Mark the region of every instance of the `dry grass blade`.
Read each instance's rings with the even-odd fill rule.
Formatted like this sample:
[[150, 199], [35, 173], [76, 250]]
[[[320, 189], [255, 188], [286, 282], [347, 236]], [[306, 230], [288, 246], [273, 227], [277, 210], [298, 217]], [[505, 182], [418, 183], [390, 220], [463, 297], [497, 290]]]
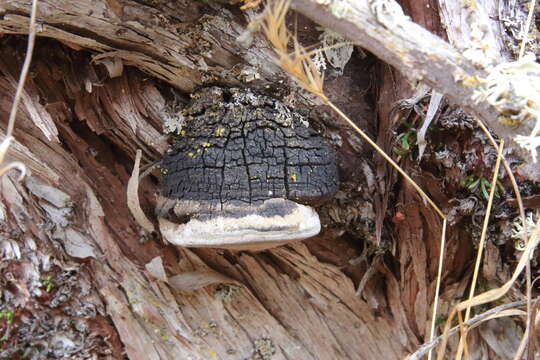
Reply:
[[[527, 335], [526, 339], [533, 338], [535, 339], [531, 342], [527, 342], [528, 348], [527, 360], [531, 360], [534, 359], [534, 355], [538, 352], [539, 346], [537, 338], [538, 322], [534, 321], [528, 329], [526, 329], [526, 336]], [[540, 308], [540, 298], [537, 297], [534, 301], [534, 305], [532, 306], [532, 310], [530, 314], [528, 312], [528, 316], [531, 316], [532, 319], [537, 319], [539, 314]], [[520, 352], [521, 348], [521, 343], [520, 348], [513, 359], [517, 359], [518, 354], [520, 356], [519, 359], [521, 359], [522, 354], [525, 349]], [[533, 287], [538, 278], [538, 276], [532, 283]], [[526, 299], [531, 302], [531, 299]], [[523, 341], [522, 340], [522, 344], [525, 345]]]
[[[430, 341], [434, 339], [435, 335], [436, 323], [436, 317], [438, 308], [438, 304], [440, 291], [440, 287], [442, 274], [444, 259], [444, 251], [446, 244], [446, 234], [447, 220], [444, 218], [441, 237], [439, 257], [435, 295], [433, 306], [430, 333]], [[430, 348], [428, 355], [428, 360], [431, 360], [432, 356], [432, 351]]]
[[529, 30], [530, 29], [536, 5], [536, 0], [531, 0], [529, 4], [529, 10], [527, 18], [526, 23], [523, 29], [523, 38], [522, 38], [520, 50], [519, 55], [519, 59], [520, 59], [524, 56], [526, 45], [528, 40]]
[[[2, 176], [6, 173], [13, 169], [18, 169], [20, 173], [19, 179], [17, 180], [21, 181], [24, 177], [26, 173], [26, 167], [20, 162], [13, 162], [3, 166], [0, 170], [0, 176]], [[5, 158], [8, 150], [11, 143], [14, 139], [10, 136], [6, 136], [4, 140], [0, 144], [0, 164], [3, 164]]]
[[443, 212], [438, 207], [420, 187], [393, 159], [388, 155], [362, 130], [351, 120], [338, 108], [334, 104], [328, 100], [326, 100], [326, 104], [330, 107], [344, 120], [366, 141], [387, 161], [407, 180], [422, 197], [425, 201], [431, 205], [441, 218], [443, 220], [446, 218]]
[[[290, 0], [279, 0], [272, 3], [264, 12], [261, 19], [261, 24], [264, 34], [271, 43], [278, 57], [277, 61], [282, 69], [298, 80], [299, 84], [308, 91], [318, 96], [324, 100], [327, 100], [323, 90], [324, 77], [318, 71], [311, 57], [314, 53], [313, 51], [309, 52], [299, 43], [296, 37], [291, 35], [285, 24], [285, 20], [290, 4]], [[292, 51], [289, 51], [289, 43], [292, 42]]]
[[245, 10], [251, 9], [256, 7], [260, 4], [262, 0], [244, 0], [244, 6], [243, 4], [240, 8], [240, 10], [244, 11]]
[[[33, 0], [32, 5], [29, 29], [29, 34], [26, 54], [17, 87], [16, 92], [9, 116], [6, 136], [0, 145], [0, 165], [3, 164], [10, 145], [13, 140], [12, 135], [19, 104], [24, 86], [28, 73], [32, 57], [35, 42], [36, 32], [36, 22], [37, 6], [38, 0]], [[20, 170], [19, 181], [23, 179], [26, 173], [26, 169], [25, 165], [19, 162], [13, 162], [0, 168], [0, 177], [14, 168]]]
[[8, 122], [8, 126], [6, 135], [8, 137], [12, 136], [13, 131], [18, 108], [21, 98], [21, 96], [28, 73], [32, 57], [35, 42], [36, 32], [35, 30], [36, 26], [36, 20], [37, 6], [38, 0], [33, 0], [32, 5], [28, 39], [27, 50], [25, 58], [18, 83]]
[[[476, 287], [477, 280], [484, 247], [486, 235], [494, 197], [498, 175], [502, 157], [502, 153], [504, 146], [504, 141], [501, 142], [498, 148], [497, 159], [491, 183], [490, 192], [482, 229], [480, 241], [478, 245], [477, 255], [475, 265], [469, 296], [469, 300], [473, 298]], [[463, 349], [467, 355], [467, 351], [466, 336], [460, 339], [458, 350], [456, 354], [456, 360], [461, 360]], [[465, 322], [469, 320], [471, 307], [467, 307], [465, 315]]]
[[438, 351], [437, 360], [443, 360], [451, 323], [454, 316], [469, 307], [480, 305], [496, 300], [505, 295], [517, 279], [525, 267], [532, 253], [540, 241], [540, 216], [529, 238], [525, 248], [510, 280], [499, 288], [490, 290], [480, 294], [468, 300], [462, 302], [455, 306], [448, 318], [446, 322], [441, 345]]
[[12, 162], [0, 168], [0, 177], [9, 172], [10, 170], [15, 169], [19, 170], [20, 174], [19, 173], [18, 181], [22, 181], [24, 178], [26, 174], [26, 168], [24, 164], [20, 162]]
[[[286, 26], [285, 19], [290, 4], [290, 0], [279, 0], [272, 3], [264, 12], [259, 20], [264, 33], [267, 38], [272, 44], [277, 55], [277, 62], [281, 68], [294, 78], [303, 88], [317, 96], [322, 100], [330, 107], [345, 121], [404, 177], [436, 211], [444, 220], [445, 218], [443, 213], [405, 171], [373, 141], [369, 137], [366, 133], [362, 130], [326, 97], [323, 88], [324, 78], [319, 72], [311, 57], [315, 52], [323, 50], [307, 51], [289, 31]], [[289, 52], [289, 43], [292, 42], [292, 50]]]
[[[504, 156], [503, 156], [502, 160], [505, 169], [511, 181], [513, 190], [516, 196], [516, 200], [519, 208], [520, 214], [520, 218], [521, 216], [523, 222], [525, 222], [525, 214], [524, 207], [520, 192], [518, 187], [517, 182], [509, 165]], [[487, 128], [482, 122], [482, 121], [476, 118], [477, 123], [487, 137], [490, 142], [495, 149], [498, 149], [497, 143]]]
[[[531, 317], [531, 304], [530, 300], [532, 295], [531, 276], [531, 270], [530, 261], [528, 261], [526, 265], [526, 295], [529, 300], [527, 303], [527, 316], [526, 329], [525, 333], [527, 336], [523, 338], [522, 343], [516, 355], [515, 359], [519, 359], [521, 356], [525, 348], [525, 343], [530, 335], [530, 329], [532, 320]], [[516, 199], [518, 206], [522, 223], [525, 224], [526, 220], [524, 207], [520, 192], [514, 175], [507, 161], [503, 156], [502, 160], [505, 169], [510, 179], [514, 193], [515, 193]], [[494, 148], [497, 148], [497, 143], [485, 125], [477, 117], [476, 119], [477, 123], [486, 135]]]
[[[328, 99], [323, 90], [324, 77], [319, 72], [311, 57], [315, 52], [306, 50], [298, 41], [296, 36], [292, 36], [286, 27], [285, 19], [291, 0], [277, 0], [267, 7], [259, 20], [264, 33], [273, 46], [277, 55], [277, 62], [281, 68], [297, 80], [303, 88], [317, 96], [334, 111], [367, 142], [407, 180], [422, 197], [437, 213], [443, 221], [443, 225], [440, 256], [437, 278], [437, 282], [432, 321], [431, 337], [434, 336], [435, 324], [442, 271], [442, 262], [444, 258], [446, 226], [446, 218], [444, 214], [439, 208], [408, 174], [388, 155], [361, 129], [337, 107]], [[289, 42], [292, 42], [292, 51], [289, 51]]]
[[489, 320], [494, 319], [512, 316], [526, 316], [527, 312], [522, 310], [516, 309], [508, 309], [490, 315], [475, 324], [468, 327], [469, 330], [476, 328], [484, 322]]
[[[526, 331], [519, 348], [514, 358], [515, 359], [520, 359], [530, 339], [531, 331], [532, 316], [531, 301], [532, 293], [531, 276], [531, 272], [530, 259], [526, 265], [526, 295], [528, 300], [527, 307], [527, 314]], [[529, 10], [527, 18], [526, 23], [523, 29], [523, 38], [521, 44], [519, 55], [519, 59], [522, 59], [524, 55], [526, 46], [528, 41], [529, 31], [532, 22], [534, 11], [536, 7], [536, 0], [531, 0], [529, 4]], [[523, 210], [522, 215], [522, 221], [525, 225], [525, 216]], [[519, 196], [517, 196], [518, 202], [521, 200]]]

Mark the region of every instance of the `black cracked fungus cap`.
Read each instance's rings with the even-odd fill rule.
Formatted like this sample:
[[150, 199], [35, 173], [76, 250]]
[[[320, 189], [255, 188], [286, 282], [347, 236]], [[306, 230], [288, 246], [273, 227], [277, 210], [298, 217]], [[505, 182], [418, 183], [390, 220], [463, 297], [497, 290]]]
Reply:
[[313, 203], [337, 191], [338, 187], [336, 152], [300, 115], [292, 111], [279, 101], [266, 96], [258, 95], [247, 90], [206, 88], [195, 94], [191, 103], [184, 111], [185, 123], [176, 140], [166, 154], [162, 162], [164, 177], [162, 195], [169, 199], [193, 200], [199, 203], [207, 203], [223, 207], [228, 204], [237, 203], [257, 204], [271, 198], [285, 198], [301, 203]]

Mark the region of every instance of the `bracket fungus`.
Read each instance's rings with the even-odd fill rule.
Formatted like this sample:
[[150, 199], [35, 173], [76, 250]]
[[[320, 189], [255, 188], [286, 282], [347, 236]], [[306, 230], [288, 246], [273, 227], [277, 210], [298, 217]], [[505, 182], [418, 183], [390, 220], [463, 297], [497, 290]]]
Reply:
[[162, 190], [157, 210], [161, 232], [167, 241], [180, 246], [226, 248], [241, 250], [260, 250], [281, 245], [287, 242], [305, 239], [318, 234], [321, 228], [319, 216], [310, 205], [319, 203], [338, 189], [336, 154], [334, 149], [299, 115], [275, 99], [243, 90], [211, 87], [194, 94], [191, 103], [183, 110], [186, 121], [170, 149], [166, 153], [162, 162], [163, 178]]

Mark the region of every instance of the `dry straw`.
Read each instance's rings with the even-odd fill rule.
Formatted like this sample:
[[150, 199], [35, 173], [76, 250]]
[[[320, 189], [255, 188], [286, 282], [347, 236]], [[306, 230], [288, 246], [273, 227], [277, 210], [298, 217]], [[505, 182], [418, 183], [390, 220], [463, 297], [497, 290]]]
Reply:
[[[276, 62], [288, 73], [306, 90], [320, 98], [325, 104], [331, 108], [405, 178], [432, 207], [438, 214], [443, 222], [435, 297], [434, 301], [430, 335], [430, 341], [435, 337], [435, 321], [437, 312], [444, 255], [447, 220], [444, 214], [438, 207], [404, 170], [373, 141], [369, 138], [365, 132], [361, 129], [327, 98], [323, 90], [324, 78], [318, 71], [311, 57], [318, 51], [325, 51], [321, 49], [308, 52], [288, 30], [285, 24], [285, 18], [290, 4], [290, 0], [278, 0], [268, 5], [257, 22], [262, 28], [265, 35], [272, 44], [277, 55]], [[511, 181], [518, 205], [521, 219], [525, 221], [524, 208], [517, 184], [510, 167], [502, 154], [502, 142], [499, 147], [495, 140], [483, 123], [478, 120], [479, 127], [484, 131], [490, 142], [498, 151], [497, 164], [493, 179], [495, 183], [501, 161]], [[467, 308], [466, 319], [470, 312], [470, 307], [475, 305], [479, 301], [491, 301], [489, 295], [481, 294], [473, 298], [476, 279], [478, 275], [482, 244], [480, 245], [476, 263], [474, 279], [469, 300], [458, 305], [453, 314]], [[485, 235], [489, 219], [489, 210], [488, 210], [485, 218], [482, 233], [481, 243], [485, 242]], [[492, 182], [488, 209], [490, 210], [496, 185]], [[527, 246], [529, 253], [533, 247], [533, 238], [531, 237]], [[529, 257], [523, 254], [521, 263], [525, 266]], [[444, 344], [447, 339], [447, 331], [442, 337]], [[504, 313], [509, 316], [516, 315], [512, 311]], [[446, 329], [450, 326], [452, 315], [448, 320]], [[522, 270], [517, 267], [515, 277]], [[427, 356], [431, 359], [431, 348]], [[439, 351], [439, 360], [441, 355], [444, 350]], [[528, 293], [530, 297], [530, 285]], [[488, 292], [493, 296], [493, 292]], [[530, 300], [528, 308], [530, 310]]]
[[[308, 51], [298, 42], [297, 38], [290, 33], [285, 24], [285, 17], [289, 8], [290, 1], [286, 0], [277, 0], [267, 7], [264, 12], [258, 20], [262, 28], [265, 35], [272, 44], [277, 55], [276, 61], [282, 69], [292, 76], [306, 90], [317, 96], [328, 106], [333, 110], [365, 140], [407, 180], [435, 210], [443, 220], [445, 218], [444, 214], [430, 198], [398, 164], [389, 156], [361, 129], [346, 115], [328, 99], [323, 90], [324, 76], [320, 74], [312, 58], [314, 54], [325, 50], [324, 48]], [[292, 44], [292, 50], [289, 50], [289, 44]]]
[[[307, 51], [290, 32], [286, 27], [285, 18], [290, 4], [290, 0], [278, 0], [267, 6], [258, 21], [266, 37], [272, 44], [277, 55], [276, 61], [282, 69], [292, 76], [305, 89], [318, 97], [335, 112], [367, 142], [407, 180], [421, 196], [437, 213], [442, 219], [442, 228], [436, 290], [433, 308], [430, 337], [434, 338], [441, 278], [444, 257], [446, 229], [447, 223], [445, 215], [439, 208], [408, 174], [388, 155], [361, 129], [346, 115], [328, 99], [324, 92], [323, 86], [324, 82], [324, 76], [320, 74], [312, 58], [315, 53], [326, 50], [322, 48], [312, 51]], [[431, 358], [431, 349], [429, 354]]]
[[[526, 329], [518, 350], [513, 359], [520, 359], [527, 346], [531, 334], [532, 310], [531, 302], [532, 294], [530, 259], [523, 254], [521, 259], [524, 260], [526, 272], [526, 281], [527, 314]], [[521, 197], [515, 178], [506, 160], [502, 157], [503, 163], [511, 181], [516, 198], [519, 207], [521, 222], [524, 228], [526, 225], [526, 220], [523, 203]], [[489, 202], [484, 221], [484, 226], [482, 230], [481, 244], [478, 249], [477, 260], [470, 294], [469, 301], [473, 300], [473, 295], [476, 282], [476, 278], [483, 247], [483, 243], [487, 226], [488, 218], [491, 207], [491, 202]], [[523, 36], [518, 59], [522, 59], [524, 55], [533, 14], [537, 0], [531, 0], [529, 4], [529, 12], [523, 32]], [[462, 337], [461, 337], [455, 359], [460, 360], [462, 355], [464, 349], [467, 356], [466, 338], [467, 330], [462, 326], [460, 326]], [[493, 146], [497, 147], [496, 143], [486, 127], [480, 120], [476, 121], [487, 136]], [[514, 272], [514, 276], [518, 276], [524, 268], [518, 266]], [[527, 248], [534, 242], [539, 242], [532, 236], [527, 243]], [[467, 321], [470, 313], [470, 305], [466, 309], [465, 321]], [[503, 291], [508, 283], [496, 290]], [[446, 340], [448, 335], [446, 330], [442, 337]], [[494, 191], [494, 186], [492, 182], [492, 188], [490, 194]], [[530, 251], [534, 251], [535, 244]], [[502, 150], [500, 147], [499, 153], [500, 155]], [[452, 317], [447, 320], [451, 321]]]
[[12, 136], [19, 105], [24, 86], [28, 73], [32, 57], [35, 42], [36, 32], [36, 22], [37, 6], [38, 0], [33, 0], [32, 3], [31, 14], [29, 28], [29, 32], [26, 55], [24, 61], [10, 113], [6, 135], [6, 136], [0, 145], [0, 165], [3, 165], [0, 169], [0, 177], [12, 169], [18, 169], [20, 172], [19, 181], [23, 179], [26, 173], [26, 169], [25, 165], [19, 162], [14, 162], [4, 165], [4, 161], [14, 136]]
[[[497, 159], [491, 183], [488, 202], [483, 224], [480, 241], [478, 245], [477, 255], [473, 275], [472, 283], [470, 287], [469, 300], [473, 298], [474, 296], [479, 271], [483, 252], [490, 215], [497, 183], [498, 175], [502, 157], [502, 153], [504, 146], [504, 141], [501, 141], [498, 150]], [[464, 350], [467, 358], [468, 354], [466, 340], [466, 331], [461, 330], [462, 336], [459, 343], [456, 359], [461, 359], [462, 351]], [[466, 322], [469, 320], [471, 307], [467, 307], [464, 321]]]
[[468, 300], [462, 302], [455, 306], [455, 307], [450, 314], [446, 322], [441, 345], [438, 351], [438, 360], [443, 360], [449, 332], [452, 320], [457, 313], [461, 325], [463, 325], [462, 317], [460, 312], [470, 307], [480, 305], [497, 300], [504, 296], [512, 286], [519, 276], [525, 267], [540, 239], [540, 216], [534, 228], [530, 235], [526, 246], [510, 280], [499, 288], [490, 290], [480, 294]]

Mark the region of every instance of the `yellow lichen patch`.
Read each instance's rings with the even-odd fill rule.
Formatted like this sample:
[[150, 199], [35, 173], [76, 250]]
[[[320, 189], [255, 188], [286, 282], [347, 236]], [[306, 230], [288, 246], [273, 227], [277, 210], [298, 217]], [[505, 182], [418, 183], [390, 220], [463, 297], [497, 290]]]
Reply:
[[165, 341], [169, 339], [169, 336], [166, 329], [161, 327], [159, 328], [155, 328], [154, 331], [161, 339]]
[[296, 173], [292, 173], [290, 177], [292, 182], [296, 182], [297, 180], [297, 175]]
[[244, 0], [244, 6], [243, 4], [240, 8], [241, 10], [245, 10], [257, 7], [261, 2], [261, 0]]
[[467, 76], [462, 79], [462, 84], [467, 87], [470, 86], [476, 85], [478, 82], [478, 78], [475, 76]]
[[199, 145], [204, 148], [208, 148], [212, 146], [213, 145], [207, 142], [203, 142]]
[[499, 122], [505, 125], [510, 126], [516, 126], [520, 124], [520, 122], [518, 119], [505, 116], [499, 116], [498, 119]]
[[190, 152], [186, 155], [189, 157], [193, 157], [195, 155], [191, 152]]
[[478, 6], [478, 4], [476, 0], [464, 0], [462, 3], [464, 8], [472, 10], [476, 10]]
[[217, 137], [218, 136], [223, 136], [225, 133], [225, 128], [217, 128], [215, 133]]

